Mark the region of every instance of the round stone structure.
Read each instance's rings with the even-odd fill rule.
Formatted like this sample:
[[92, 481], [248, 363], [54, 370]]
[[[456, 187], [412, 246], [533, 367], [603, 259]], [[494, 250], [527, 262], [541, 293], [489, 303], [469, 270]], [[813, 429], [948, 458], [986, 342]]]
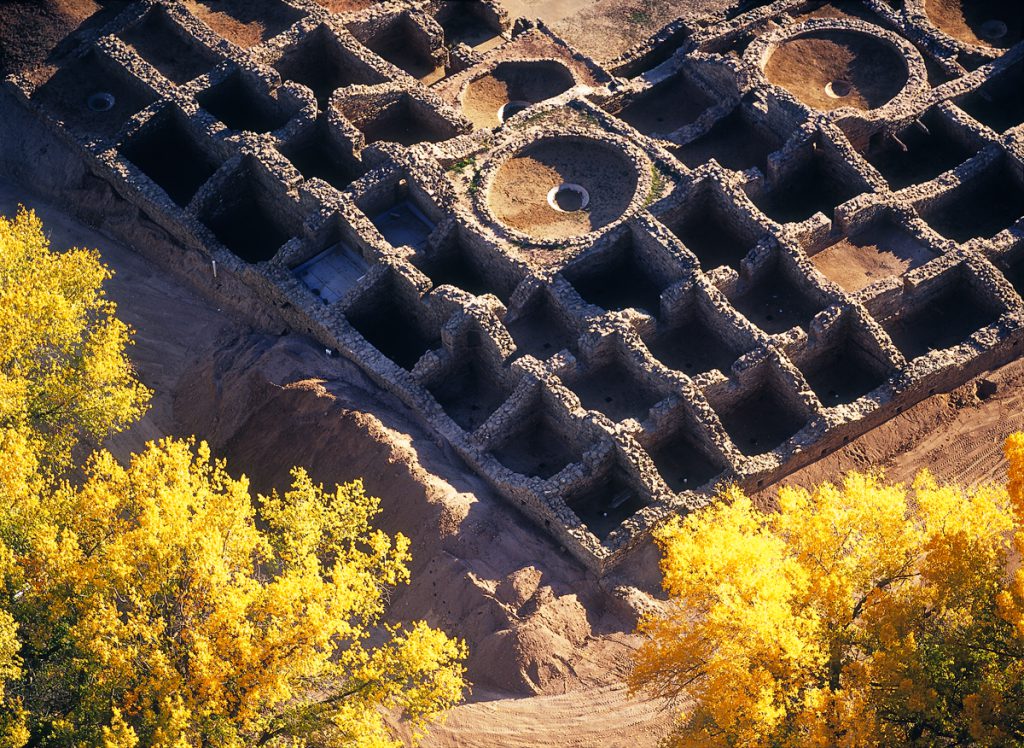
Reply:
[[856, 20], [817, 19], [777, 30], [758, 39], [747, 51], [746, 59], [757, 67], [767, 82], [787, 91], [804, 104], [822, 112], [848, 108], [875, 113], [897, 107], [921, 90], [926, 83], [926, 71], [920, 53], [905, 40], [882, 28]]
[[558, 95], [574, 87], [576, 82], [572, 72], [563, 64], [554, 60], [514, 60], [500, 62], [487, 72], [472, 79], [461, 93], [462, 113], [478, 128], [496, 127], [509, 117], [527, 107]]
[[624, 140], [603, 134], [599, 136], [564, 133], [557, 133], [513, 141], [498, 153], [483, 173], [483, 188], [477, 196], [477, 207], [489, 221], [518, 242], [549, 246], [584, 241], [622, 221], [637, 209], [650, 186], [650, 165], [639, 149]]

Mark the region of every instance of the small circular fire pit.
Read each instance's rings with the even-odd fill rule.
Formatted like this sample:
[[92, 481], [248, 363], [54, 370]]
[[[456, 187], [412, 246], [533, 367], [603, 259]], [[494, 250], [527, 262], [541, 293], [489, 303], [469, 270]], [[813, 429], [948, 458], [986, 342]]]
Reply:
[[572, 212], [585, 209], [589, 203], [590, 199], [588, 191], [579, 184], [569, 183], [563, 183], [549, 190], [547, 197], [548, 204], [558, 212]]
[[86, 101], [86, 105], [89, 110], [93, 112], [101, 113], [110, 111], [116, 105], [116, 98], [112, 93], [106, 92], [94, 92], [87, 97]]
[[825, 88], [825, 92], [828, 97], [838, 99], [848, 97], [852, 90], [852, 85], [848, 81], [840, 80], [835, 80], [826, 84]]

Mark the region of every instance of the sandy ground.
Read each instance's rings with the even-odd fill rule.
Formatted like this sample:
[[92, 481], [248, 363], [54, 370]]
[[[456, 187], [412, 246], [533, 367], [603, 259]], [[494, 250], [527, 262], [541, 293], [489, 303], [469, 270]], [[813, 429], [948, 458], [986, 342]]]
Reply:
[[579, 693], [523, 699], [506, 699], [462, 706], [450, 712], [444, 724], [434, 726], [423, 748], [536, 748], [540, 746], [567, 746], [614, 748], [633, 748], [656, 745], [659, 738], [671, 725], [671, 713], [664, 705], [630, 698], [625, 688], [620, 685]]

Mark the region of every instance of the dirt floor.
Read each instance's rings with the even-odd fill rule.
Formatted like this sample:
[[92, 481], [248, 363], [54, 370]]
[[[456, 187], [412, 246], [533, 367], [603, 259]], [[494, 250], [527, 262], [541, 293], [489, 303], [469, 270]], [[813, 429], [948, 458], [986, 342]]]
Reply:
[[[77, 58], [64, 58], [58, 67], [42, 66], [36, 72], [46, 70], [53, 73], [33, 94], [34, 99], [63, 121], [69, 129], [83, 134], [111, 136], [117, 132], [127, 119], [151, 103], [156, 97], [150, 93], [128, 86], [124, 79], [110, 73], [109, 69], [103, 66], [96, 54]], [[111, 94], [114, 98], [114, 105], [108, 110], [95, 111], [88, 106], [89, 98], [97, 94]]]
[[545, 61], [502, 62], [493, 71], [470, 82], [462, 96], [462, 112], [478, 128], [492, 128], [500, 124], [499, 110], [511, 102], [521, 102], [525, 105], [537, 103], [558, 95], [574, 86], [575, 82], [570, 71], [560, 63]]
[[926, 0], [925, 9], [927, 16], [939, 29], [955, 38], [973, 45], [1001, 48], [1007, 48], [1020, 41], [1024, 32], [1024, 4], [1010, 0]]
[[740, 171], [755, 167], [765, 173], [768, 155], [782, 145], [781, 141], [776, 135], [762, 131], [748, 124], [743, 118], [741, 110], [738, 106], [733, 112], [720, 120], [706, 133], [682, 146], [672, 149], [673, 153], [689, 167], [696, 168], [714, 157], [723, 167]]
[[849, 292], [855, 292], [881, 279], [895, 275], [900, 275], [933, 259], [935, 255], [925, 246], [906, 233], [891, 225], [882, 225], [849, 237], [843, 238], [814, 255], [811, 260], [823, 274]]
[[302, 14], [277, 0], [183, 0], [189, 11], [207, 24], [214, 31], [240, 47], [247, 48], [257, 45], [285, 30], [300, 18]]
[[318, 4], [334, 13], [350, 12], [362, 10], [372, 5], [375, 0], [315, 0]]
[[617, 57], [687, 11], [710, 13], [726, 9], [734, 0], [500, 0], [511, 17], [538, 18], [581, 51], [599, 61], [607, 61]]
[[164, 13], [150, 12], [145, 15], [142, 21], [130, 27], [119, 34], [120, 38], [168, 79], [178, 84], [182, 84], [210, 70], [221, 58], [204, 50], [200, 46], [187, 43], [181, 36], [179, 32], [180, 27]]
[[[496, 217], [505, 225], [535, 237], [548, 239], [573, 237], [596, 230], [621, 216], [636, 193], [638, 176], [626, 155], [597, 141], [569, 141], [555, 139], [535, 142], [500, 167], [494, 176], [487, 200]], [[563, 183], [578, 184], [589, 192], [589, 203], [584, 209], [576, 209], [578, 205], [563, 204], [564, 213], [549, 206], [547, 198], [549, 191]]]
[[693, 122], [707, 109], [715, 103], [697, 86], [688, 81], [685, 75], [679, 73], [645, 92], [621, 110], [614, 112], [617, 116], [645, 134], [664, 137]]
[[769, 81], [788, 90], [809, 106], [826, 111], [841, 107], [876, 108], [888, 102], [902, 89], [907, 79], [906, 64], [895, 50], [868, 35], [854, 32], [818, 31], [782, 42], [769, 58], [764, 71]]

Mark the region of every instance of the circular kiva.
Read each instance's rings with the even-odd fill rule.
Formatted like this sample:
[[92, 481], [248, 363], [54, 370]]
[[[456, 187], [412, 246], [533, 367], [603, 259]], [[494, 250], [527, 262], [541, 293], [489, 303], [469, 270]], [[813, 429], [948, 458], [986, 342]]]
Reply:
[[1017, 0], [924, 0], [924, 10], [929, 22], [945, 34], [969, 45], [999, 48], [1008, 48], [1024, 38], [1024, 4]]
[[769, 82], [784, 88], [806, 104], [820, 110], [830, 110], [841, 107], [854, 107], [867, 110], [883, 106], [903, 90], [909, 78], [908, 67], [899, 50], [886, 41], [868, 33], [844, 28], [821, 28], [796, 34], [781, 41], [770, 54], [764, 67], [764, 73]]
[[489, 128], [496, 127], [513, 114], [531, 105], [556, 96], [575, 86], [575, 79], [567, 67], [559, 62], [547, 60], [503, 61], [488, 72], [470, 81], [462, 95], [462, 113], [478, 128]]
[[498, 222], [515, 232], [534, 240], [554, 240], [576, 238], [596, 231], [620, 218], [629, 210], [640, 187], [639, 171], [632, 157], [615, 143], [581, 136], [550, 136], [529, 143], [514, 153], [494, 170], [486, 192], [486, 207]]
[[88, 96], [86, 100], [86, 106], [91, 111], [99, 113], [111, 111], [116, 103], [116, 99], [114, 95], [108, 92], [95, 92]]
[[571, 212], [583, 210], [588, 206], [590, 198], [587, 190], [580, 185], [571, 183], [563, 183], [552, 188], [547, 195], [547, 201], [550, 207], [559, 212]]

